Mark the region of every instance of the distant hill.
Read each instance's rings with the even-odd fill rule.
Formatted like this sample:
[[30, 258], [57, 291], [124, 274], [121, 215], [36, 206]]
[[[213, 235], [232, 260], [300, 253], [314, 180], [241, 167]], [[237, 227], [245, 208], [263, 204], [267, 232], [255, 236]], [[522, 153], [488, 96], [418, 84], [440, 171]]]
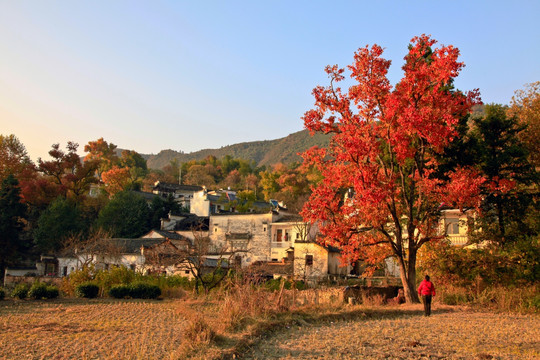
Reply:
[[330, 136], [317, 133], [312, 137], [306, 129], [298, 132], [291, 134], [286, 137], [274, 140], [247, 142], [227, 146], [217, 149], [206, 149], [190, 153], [183, 153], [172, 150], [163, 150], [155, 155], [142, 155], [147, 161], [148, 167], [154, 169], [161, 169], [168, 164], [175, 158], [181, 163], [193, 160], [201, 160], [210, 155], [212, 155], [219, 159], [227, 155], [236, 158], [255, 161], [259, 166], [266, 165], [272, 165], [280, 162], [285, 163], [299, 162], [302, 158], [296, 154], [302, 152], [316, 145], [321, 146], [327, 146], [329, 142]]

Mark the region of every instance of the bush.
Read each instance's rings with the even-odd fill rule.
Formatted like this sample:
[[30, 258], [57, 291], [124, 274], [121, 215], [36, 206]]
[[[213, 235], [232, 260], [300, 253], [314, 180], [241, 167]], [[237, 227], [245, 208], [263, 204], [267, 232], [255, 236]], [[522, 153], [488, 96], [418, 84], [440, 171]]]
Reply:
[[132, 298], [151, 299], [155, 299], [161, 295], [161, 290], [158, 286], [145, 283], [137, 282], [139, 283], [134, 283], [130, 285], [130, 295]]
[[533, 311], [536, 312], [540, 312], [540, 294], [539, 294], [530, 299], [528, 307]]
[[105, 292], [112, 288], [115, 285], [127, 284], [131, 283], [136, 280], [139, 274], [137, 274], [132, 270], [124, 266], [114, 266], [110, 268], [111, 269], [98, 271], [95, 276], [95, 281]]
[[90, 282], [84, 282], [86, 283], [79, 284], [75, 289], [75, 295], [78, 297], [91, 298], [95, 298], [98, 296], [99, 292], [99, 287], [97, 284]]
[[17, 284], [11, 294], [11, 296], [15, 298], [24, 299], [28, 297], [28, 294], [30, 287], [28, 284], [24, 283], [20, 283], [18, 284]]
[[48, 299], [57, 298], [59, 295], [59, 291], [57, 287], [50, 285], [44, 283], [36, 282], [30, 288], [28, 292], [28, 296], [33, 299], [39, 300], [42, 299]]
[[443, 293], [441, 297], [442, 303], [448, 305], [459, 305], [466, 304], [470, 301], [467, 295], [463, 293]]
[[109, 291], [109, 296], [120, 299], [128, 297], [136, 299], [155, 299], [161, 295], [161, 290], [158, 286], [140, 282], [127, 285], [116, 285], [112, 287]]
[[47, 295], [46, 293], [46, 298], [50, 299], [57, 298], [58, 298], [60, 294], [59, 290], [56, 286], [50, 285], [46, 287]]
[[5, 291], [2, 289], [0, 289], [0, 300], [3, 300], [5, 297]]
[[110, 288], [108, 292], [109, 296], [110, 296], [117, 299], [123, 299], [130, 296], [130, 287], [127, 285], [122, 285], [115, 285]]

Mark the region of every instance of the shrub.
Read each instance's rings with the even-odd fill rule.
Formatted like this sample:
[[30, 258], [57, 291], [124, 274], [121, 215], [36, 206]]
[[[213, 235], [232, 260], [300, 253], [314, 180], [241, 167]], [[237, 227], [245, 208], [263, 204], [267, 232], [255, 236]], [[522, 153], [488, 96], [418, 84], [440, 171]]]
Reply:
[[75, 289], [75, 295], [78, 297], [91, 298], [95, 298], [98, 296], [99, 292], [99, 287], [97, 284], [90, 282], [84, 282], [86, 283], [79, 284]]
[[28, 296], [33, 299], [39, 300], [42, 299], [48, 299], [57, 298], [59, 295], [59, 291], [57, 287], [50, 285], [44, 283], [36, 282], [30, 288], [28, 292]]
[[46, 287], [47, 294], [46, 292], [46, 298], [50, 299], [57, 298], [58, 298], [60, 293], [58, 288], [56, 286], [50, 285]]
[[161, 290], [158, 286], [140, 282], [134, 283], [129, 286], [129, 294], [132, 298], [151, 299], [155, 299], [161, 295]]
[[441, 300], [443, 304], [450, 305], [457, 305], [466, 304], [470, 301], [469, 300], [467, 295], [463, 293], [443, 293], [441, 297]]
[[161, 289], [157, 286], [146, 283], [140, 282], [126, 285], [125, 284], [112, 286], [108, 293], [112, 297], [120, 299], [128, 297], [138, 299], [155, 299], [161, 295]]
[[24, 299], [28, 297], [28, 294], [30, 287], [28, 284], [24, 283], [20, 283], [18, 284], [17, 284], [11, 294], [11, 296], [15, 298]]
[[528, 305], [531, 310], [535, 312], [540, 312], [540, 294], [538, 294], [531, 299], [530, 298], [529, 304], [530, 305]]
[[130, 287], [127, 285], [122, 284], [120, 285], [115, 285], [110, 288], [108, 292], [109, 296], [114, 297], [112, 298], [122, 299], [127, 297], [130, 296]]
[[132, 270], [124, 266], [114, 266], [107, 270], [102, 270], [97, 272], [95, 276], [95, 281], [105, 292], [112, 288], [115, 285], [128, 284], [132, 282], [137, 278], [137, 274]]
[[5, 291], [2, 289], [0, 289], [0, 300], [3, 300], [5, 297]]

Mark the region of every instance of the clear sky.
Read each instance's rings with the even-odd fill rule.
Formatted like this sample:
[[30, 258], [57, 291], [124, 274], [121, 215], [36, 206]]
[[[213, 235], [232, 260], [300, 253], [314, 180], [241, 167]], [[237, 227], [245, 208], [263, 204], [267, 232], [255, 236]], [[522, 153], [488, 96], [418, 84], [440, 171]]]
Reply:
[[206, 148], [216, 148], [240, 142], [280, 138], [304, 128], [300, 116], [313, 105], [311, 90], [317, 85], [328, 85], [323, 68], [328, 64], [349, 65], [358, 47], [376, 43], [385, 48], [385, 57], [393, 61], [390, 76], [393, 83], [398, 81], [409, 40], [415, 35], [429, 34], [441, 44], [458, 46], [466, 66], [455, 84], [461, 90], [480, 89], [483, 101], [508, 104], [514, 92], [525, 84], [540, 80], [540, 0], [488, 1], [384, 1], [193, 1], [153, 1], [0, 0], [0, 134], [15, 134], [24, 144], [33, 160], [45, 156], [53, 143], [79, 142], [81, 150], [87, 142], [102, 137], [120, 147], [144, 153], [156, 153], [165, 148], [190, 152]]

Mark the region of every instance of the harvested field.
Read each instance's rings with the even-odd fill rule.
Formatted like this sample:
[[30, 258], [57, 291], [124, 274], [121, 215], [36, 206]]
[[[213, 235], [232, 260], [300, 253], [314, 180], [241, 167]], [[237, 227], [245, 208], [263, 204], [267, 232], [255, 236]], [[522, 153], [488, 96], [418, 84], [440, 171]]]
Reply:
[[[264, 359], [540, 359], [540, 317], [532, 316], [476, 312], [463, 308], [438, 305], [430, 318], [423, 317], [420, 306], [348, 307], [304, 307], [288, 315], [255, 319], [236, 331], [224, 326], [225, 315], [218, 302], [197, 300], [166, 300], [162, 301], [98, 299], [62, 299], [50, 301], [0, 301], [0, 359], [184, 359], [188, 355], [195, 359], [218, 359], [223, 358]], [[190, 327], [198, 316], [219, 334], [216, 339], [206, 343], [200, 340], [186, 346], [185, 330]]]
[[410, 306], [369, 308], [357, 319], [304, 326], [292, 326], [284, 331], [276, 333], [266, 339], [262, 339], [243, 359], [481, 359], [540, 359], [540, 317], [531, 315], [499, 314], [473, 311], [455, 307], [439, 306], [430, 317], [423, 317], [420, 305]]
[[104, 299], [102, 300], [72, 300], [48, 302], [22, 301], [18, 302], [8, 301], [0, 302], [0, 359], [176, 359], [182, 336], [184, 322], [177, 310], [178, 305], [171, 301], [140, 301], [136, 300], [118, 301]]

